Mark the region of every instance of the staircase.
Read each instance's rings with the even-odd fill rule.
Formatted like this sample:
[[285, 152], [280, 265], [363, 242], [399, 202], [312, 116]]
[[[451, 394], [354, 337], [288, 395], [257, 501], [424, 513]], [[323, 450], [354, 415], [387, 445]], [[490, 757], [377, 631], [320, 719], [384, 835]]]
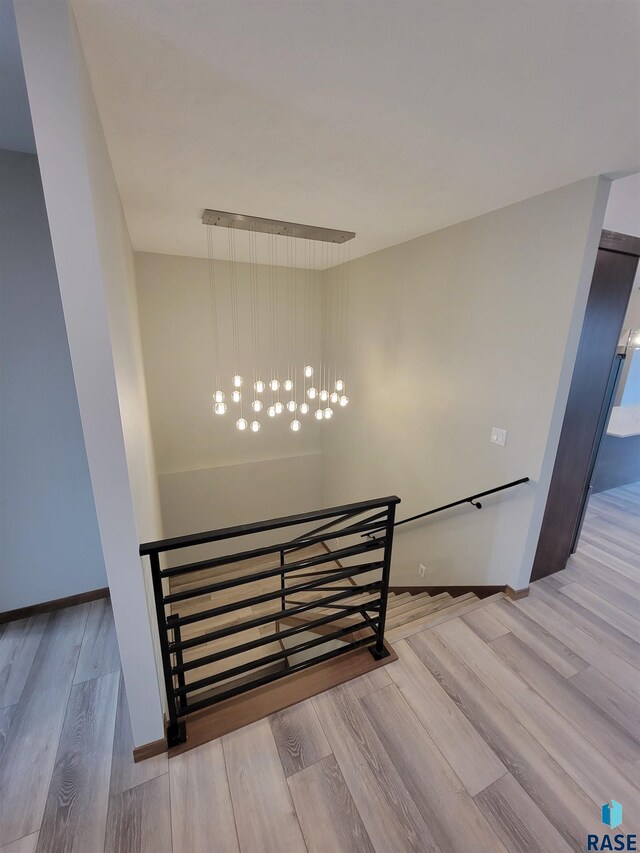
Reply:
[[[415, 594], [390, 592], [388, 596], [385, 638], [391, 643], [475, 609], [488, 601], [470, 592], [453, 597], [447, 591], [434, 595], [424, 592]], [[185, 662], [240, 645], [261, 637], [266, 638], [286, 627], [305, 627], [322, 616], [332, 617], [331, 609], [317, 606], [301, 615], [284, 615], [276, 621], [264, 626], [247, 630], [201, 646], [184, 653]], [[179, 577], [170, 581], [171, 593], [204, 585], [209, 582], [227, 580], [278, 566], [278, 560], [265, 558], [259, 561], [246, 561], [224, 569], [206, 569], [184, 581]], [[271, 601], [198, 622], [182, 631], [183, 640], [246, 621], [249, 617], [279, 612], [281, 601]], [[249, 593], [247, 586], [231, 588], [227, 593], [198, 597], [171, 606], [171, 614], [180, 616], [201, 611], [212, 606], [213, 600], [219, 605], [243, 600]], [[340, 640], [333, 640], [334, 645], [362, 637], [361, 620], [354, 617], [333, 617], [330, 623], [309, 628], [302, 636], [307, 639], [332, 634], [338, 629], [354, 628]], [[244, 665], [286, 648], [286, 642], [275, 639], [270, 643], [234, 656], [233, 666]], [[229, 660], [223, 660], [185, 672], [186, 683], [192, 685], [196, 682], [225, 670]], [[251, 670], [251, 676], [286, 670], [288, 664], [297, 662], [294, 651], [291, 657]], [[280, 577], [251, 582], [250, 595], [258, 595], [279, 589]], [[289, 581], [291, 591], [286, 601], [291, 604], [316, 601], [319, 596], [314, 592], [295, 593], [296, 582], [292, 577]], [[222, 680], [214, 689], [195, 688], [192, 695], [215, 696], [231, 684], [239, 683], [240, 677]], [[323, 555], [323, 548], [318, 546], [300, 550], [299, 558]], [[363, 604], [374, 598], [374, 594], [354, 595], [347, 604]], [[328, 565], [338, 569], [343, 566], [336, 561], [323, 564], [316, 576], [326, 571]], [[339, 581], [325, 584], [327, 591], [339, 585]], [[322, 652], [326, 651], [328, 643], [318, 647]], [[502, 592], [490, 598], [503, 598]]]
[[[389, 588], [396, 496], [391, 497], [150, 543], [140, 546], [140, 554], [149, 558], [154, 594], [168, 715], [167, 745], [173, 753], [220, 735], [386, 664], [398, 657], [389, 644], [487, 604], [471, 592], [453, 597], [447, 592], [431, 595], [427, 592], [394, 594]], [[253, 547], [230, 553], [237, 538], [255, 543]], [[181, 562], [192, 549], [205, 558], [194, 562]], [[294, 527], [303, 528], [302, 534], [289, 538]], [[190, 742], [187, 746], [187, 720]]]

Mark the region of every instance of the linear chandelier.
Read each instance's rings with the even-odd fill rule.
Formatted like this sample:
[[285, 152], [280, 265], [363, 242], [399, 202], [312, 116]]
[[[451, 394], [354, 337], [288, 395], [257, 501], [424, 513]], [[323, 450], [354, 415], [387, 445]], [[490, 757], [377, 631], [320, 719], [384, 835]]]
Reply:
[[[266, 421], [285, 420], [292, 432], [300, 432], [307, 416], [322, 422], [331, 420], [335, 412], [349, 405], [344, 368], [348, 314], [349, 243], [355, 233], [206, 209], [201, 220], [206, 227], [215, 385], [212, 410], [218, 417], [231, 414], [238, 431], [258, 433]], [[227, 229], [228, 276], [228, 318], [221, 318], [222, 290], [214, 259], [215, 228]], [[341, 265], [337, 283], [329, 292], [324, 322], [312, 282], [314, 269]], [[315, 345], [319, 326], [324, 325], [328, 350], [319, 355]], [[221, 362], [221, 330], [230, 331], [231, 335], [230, 351]], [[226, 384], [221, 377], [223, 363], [235, 367]], [[238, 265], [238, 253], [248, 258], [248, 264]], [[248, 310], [242, 311], [243, 297]]]

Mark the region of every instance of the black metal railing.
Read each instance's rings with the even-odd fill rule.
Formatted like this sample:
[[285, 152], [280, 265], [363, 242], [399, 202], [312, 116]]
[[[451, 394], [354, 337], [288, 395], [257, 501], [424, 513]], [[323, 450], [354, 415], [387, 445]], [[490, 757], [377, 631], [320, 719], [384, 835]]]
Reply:
[[[388, 655], [384, 635], [396, 505], [400, 499], [395, 496], [140, 545], [140, 555], [149, 557], [168, 709], [167, 745], [174, 746], [186, 740], [186, 716], [244, 692], [364, 646], [378, 660]], [[307, 528], [320, 520], [324, 523], [288, 540], [162, 569], [161, 555], [172, 551], [280, 531], [294, 526]], [[277, 642], [279, 650], [246, 660], [246, 654]], [[263, 628], [259, 636], [235, 644], [234, 635]], [[342, 545], [332, 552], [325, 545], [327, 539], [340, 538]], [[251, 567], [252, 562], [265, 558], [274, 560], [274, 566]], [[318, 653], [291, 663], [290, 658], [315, 649]], [[229, 572], [236, 564], [249, 561], [246, 572]], [[197, 669], [217, 665], [212, 674], [198, 674]], [[375, 539], [361, 539], [362, 535], [375, 530], [378, 534]], [[307, 638], [314, 629], [322, 629], [317, 637]], [[250, 586], [257, 583], [261, 591], [257, 595]], [[300, 554], [319, 546], [322, 551]], [[239, 655], [245, 655], [243, 662], [232, 662]], [[272, 623], [274, 632], [263, 630]], [[321, 648], [331, 642], [328, 652]]]
[[[459, 506], [470, 504], [480, 511], [484, 507], [479, 501], [479, 499], [514, 487], [529, 482], [530, 477], [524, 477], [519, 479], [458, 500], [395, 522], [394, 527], [398, 527]], [[378, 530], [373, 530], [363, 533], [362, 536], [371, 539], [375, 537], [382, 528], [381, 526]]]

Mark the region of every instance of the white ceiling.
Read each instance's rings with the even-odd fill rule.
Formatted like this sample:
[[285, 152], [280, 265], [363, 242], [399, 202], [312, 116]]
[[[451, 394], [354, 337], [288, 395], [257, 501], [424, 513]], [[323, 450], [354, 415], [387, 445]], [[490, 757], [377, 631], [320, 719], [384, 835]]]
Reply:
[[357, 231], [352, 256], [369, 253], [596, 173], [627, 173], [640, 169], [640, 5], [634, 1], [508, 0], [347, 0], [248, 0], [128, 0], [74, 0], [74, 8], [134, 247], [142, 251], [205, 256], [206, 240], [200, 217], [204, 207]]
[[0, 0], [0, 148], [16, 151], [35, 153], [35, 142], [23, 68], [12, 0]]

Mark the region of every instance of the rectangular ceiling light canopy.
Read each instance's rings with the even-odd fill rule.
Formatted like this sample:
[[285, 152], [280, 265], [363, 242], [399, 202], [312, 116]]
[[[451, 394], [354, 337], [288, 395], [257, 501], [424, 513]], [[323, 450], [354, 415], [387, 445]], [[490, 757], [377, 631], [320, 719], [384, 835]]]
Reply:
[[342, 244], [347, 242], [356, 236], [355, 232], [306, 225], [278, 220], [207, 209], [203, 212], [202, 220], [203, 224], [208, 225], [252, 231], [333, 243]]

